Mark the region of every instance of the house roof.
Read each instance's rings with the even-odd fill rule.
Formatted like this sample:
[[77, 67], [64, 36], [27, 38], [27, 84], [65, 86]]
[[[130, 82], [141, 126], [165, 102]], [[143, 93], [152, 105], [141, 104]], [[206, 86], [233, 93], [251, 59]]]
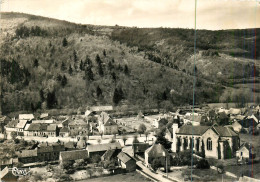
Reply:
[[148, 155], [152, 153], [154, 156], [158, 156], [158, 157], [162, 156], [163, 152], [165, 155], [168, 155], [168, 151], [159, 143], [160, 144], [154, 144], [144, 152], [148, 154]]
[[10, 118], [6, 116], [2, 116], [1, 118], [0, 116], [0, 123], [5, 123], [5, 124], [12, 119], [10, 119]]
[[37, 149], [35, 150], [23, 150], [17, 153], [18, 154], [18, 158], [22, 158], [33, 157], [37, 157]]
[[55, 124], [49, 124], [51, 125], [47, 125], [47, 131], [56, 131], [57, 125]]
[[32, 123], [43, 123], [50, 124], [54, 122], [54, 120], [52, 119], [48, 120], [32, 120]]
[[60, 132], [69, 132], [69, 129], [66, 127], [62, 127], [64, 128], [61, 128]]
[[113, 149], [113, 150], [110, 149], [108, 150], [103, 154], [101, 158], [104, 160], [110, 160], [116, 151], [116, 150]]
[[113, 110], [113, 106], [94, 106], [89, 109], [96, 112], [101, 111], [112, 111]]
[[66, 148], [73, 148], [74, 149], [75, 148], [75, 144], [77, 143], [71, 141], [64, 144], [65, 149]]
[[39, 119], [45, 118], [49, 116], [48, 113], [41, 113], [39, 118], [41, 118]]
[[240, 125], [241, 123], [241, 126], [245, 128], [249, 128], [251, 126], [255, 126], [253, 127], [257, 126], [258, 123], [252, 118], [248, 118], [249, 119], [238, 120], [240, 121], [238, 121]]
[[122, 161], [122, 162], [126, 164], [128, 161], [133, 160], [129, 155], [123, 152], [120, 152], [117, 156], [118, 159]]
[[34, 119], [34, 115], [32, 114], [19, 114], [19, 120], [30, 120]]
[[6, 127], [11, 128], [15, 128], [19, 121], [17, 120], [11, 120], [6, 126]]
[[86, 116], [88, 116], [94, 112], [91, 110], [86, 110], [85, 115]]
[[175, 133], [179, 134], [196, 135], [201, 135], [205, 133], [210, 127], [211, 126], [197, 126], [187, 125], [183, 125], [183, 126], [179, 128], [179, 130]]
[[88, 157], [88, 151], [86, 150], [74, 150], [72, 151], [66, 151], [60, 152], [60, 156], [61, 160], [67, 161], [68, 160], [74, 160], [83, 159], [87, 159]]
[[77, 120], [74, 120], [68, 123], [70, 124], [67, 125], [71, 126], [74, 125], [83, 126], [87, 126], [87, 124], [84, 120], [80, 119], [75, 119]]
[[234, 130], [229, 127], [217, 126], [213, 126], [213, 128], [215, 128], [218, 134], [223, 137], [227, 137], [238, 136], [238, 135]]
[[28, 131], [46, 131], [47, 129], [47, 124], [37, 123], [34, 123], [30, 124], [30, 125], [27, 130]]
[[236, 115], [241, 114], [241, 110], [236, 108], [230, 108], [228, 113], [231, 114]]
[[145, 152], [145, 150], [149, 148], [149, 144], [147, 143], [133, 143], [132, 147], [135, 151], [138, 150], [140, 152]]
[[104, 124], [104, 126], [108, 126], [117, 125], [110, 117]]
[[94, 152], [105, 151], [111, 149], [121, 149], [121, 146], [119, 142], [116, 142], [114, 143], [99, 144], [95, 145], [89, 145], [87, 146], [87, 150], [90, 152]]
[[[254, 154], [256, 153], [254, 149], [254, 147], [252, 144], [245, 142], [247, 143], [243, 143], [238, 150], [242, 149], [244, 147], [250, 151], [250, 149], [253, 155]], [[251, 149], [252, 149], [253, 149], [252, 151]]]
[[16, 128], [24, 128], [27, 123], [27, 120], [19, 120], [19, 121], [16, 126]]
[[104, 123], [108, 121], [110, 118], [111, 120], [111, 118], [108, 113], [104, 112], [103, 112], [98, 116], [98, 120], [103, 122]]

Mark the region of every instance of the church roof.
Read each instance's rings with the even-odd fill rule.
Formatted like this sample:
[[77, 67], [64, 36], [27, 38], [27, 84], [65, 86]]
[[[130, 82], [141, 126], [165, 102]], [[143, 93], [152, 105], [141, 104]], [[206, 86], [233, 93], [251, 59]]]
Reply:
[[188, 125], [184, 125], [178, 129], [180, 130], [175, 133], [179, 134], [194, 135], [202, 135], [211, 127], [209, 126], [198, 126]]

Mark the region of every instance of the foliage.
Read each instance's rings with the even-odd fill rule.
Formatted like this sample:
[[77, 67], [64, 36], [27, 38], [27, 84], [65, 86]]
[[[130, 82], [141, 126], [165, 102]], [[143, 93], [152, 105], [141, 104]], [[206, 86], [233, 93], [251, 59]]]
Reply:
[[207, 160], [203, 158], [204, 159], [201, 159], [197, 162], [196, 167], [196, 168], [201, 169], [209, 169], [210, 167], [210, 166]]
[[146, 127], [144, 124], [140, 124], [138, 129], [138, 133], [139, 133], [141, 137], [141, 134], [144, 134], [147, 128]]
[[156, 171], [158, 168], [163, 167], [163, 165], [161, 163], [160, 159], [157, 158], [153, 159], [153, 160], [151, 164], [152, 169]]

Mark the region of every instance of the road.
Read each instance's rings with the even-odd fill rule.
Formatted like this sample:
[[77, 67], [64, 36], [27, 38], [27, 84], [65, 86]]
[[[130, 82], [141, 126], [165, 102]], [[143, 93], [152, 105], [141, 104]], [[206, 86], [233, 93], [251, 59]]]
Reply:
[[159, 181], [164, 182], [173, 182], [173, 180], [169, 180], [169, 179], [163, 177], [162, 175], [151, 172], [150, 169], [143, 165], [144, 164], [140, 161], [137, 161], [136, 163], [142, 170], [142, 171], [151, 176]]

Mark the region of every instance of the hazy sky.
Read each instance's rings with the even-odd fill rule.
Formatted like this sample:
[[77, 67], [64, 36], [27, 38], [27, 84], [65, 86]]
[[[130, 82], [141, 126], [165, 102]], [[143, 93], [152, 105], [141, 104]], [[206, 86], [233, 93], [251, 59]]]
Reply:
[[[195, 20], [195, 0], [5, 0], [1, 7], [2, 11], [8, 11], [21, 12], [49, 17], [85, 24], [106, 25], [115, 25], [145, 27], [171, 27], [194, 28]], [[212, 29], [251, 28], [260, 27], [260, 0], [240, 0], [197, 0], [197, 29]]]

